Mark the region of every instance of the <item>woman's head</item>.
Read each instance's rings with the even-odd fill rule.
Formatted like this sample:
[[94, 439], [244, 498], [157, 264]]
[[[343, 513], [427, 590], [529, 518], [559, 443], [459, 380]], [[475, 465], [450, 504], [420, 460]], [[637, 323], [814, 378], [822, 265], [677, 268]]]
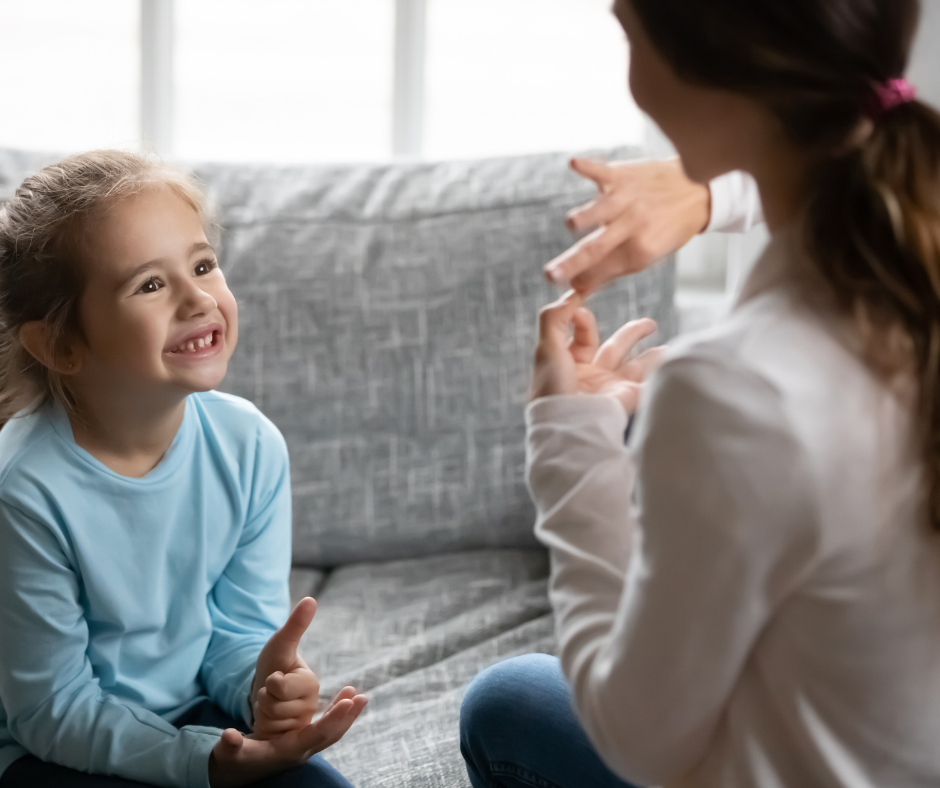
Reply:
[[[617, 0], [615, 8], [634, 46], [631, 80], [639, 101], [672, 137], [694, 176], [703, 181], [733, 167], [757, 172], [772, 165], [750, 159], [777, 154], [781, 163], [772, 175], [780, 184], [791, 170], [799, 207], [793, 218], [802, 220], [808, 255], [836, 306], [855, 319], [868, 362], [881, 374], [912, 373], [918, 381], [919, 429], [923, 436], [932, 520], [940, 528], [940, 114], [906, 94], [887, 101], [882, 91], [905, 73], [920, 13], [920, 0], [714, 0], [690, 4], [681, 0]], [[743, 134], [732, 126], [741, 119], [752, 124]]]
[[118, 151], [99, 151], [70, 157], [26, 179], [0, 211], [0, 419], [39, 399], [57, 401], [71, 411], [80, 410], [82, 397], [110, 390], [143, 400], [169, 399], [219, 385], [237, 338], [237, 310], [205, 233], [206, 215], [203, 197], [192, 178], [154, 159]]
[[[710, 124], [732, 129], [747, 100], [768, 112], [793, 147], [820, 156], [842, 149], [862, 131], [877, 85], [904, 74], [919, 16], [919, 0], [719, 0], [692, 4], [676, 0], [616, 0], [617, 13], [628, 29], [633, 23], [636, 42], [631, 80], [638, 99], [656, 117], [660, 114], [667, 134], [673, 131], [685, 159], [695, 159], [695, 153], [710, 144], [713, 151], [741, 141], [740, 133], [728, 134], [726, 139], [702, 139]], [[686, 92], [678, 103], [673, 100], [674, 87], [663, 91], [662, 76], [657, 71], [657, 57]], [[680, 115], [697, 115], [696, 122], [705, 124], [704, 135], [688, 124], [676, 123]], [[691, 151], [682, 151], [682, 142], [691, 143]], [[704, 102], [701, 90], [713, 91]]]

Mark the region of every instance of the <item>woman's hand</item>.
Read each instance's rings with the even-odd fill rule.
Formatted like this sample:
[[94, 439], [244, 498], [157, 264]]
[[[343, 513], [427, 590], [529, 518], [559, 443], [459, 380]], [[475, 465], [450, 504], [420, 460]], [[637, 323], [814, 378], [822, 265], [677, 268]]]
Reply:
[[628, 414], [634, 413], [638, 405], [642, 384], [661, 359], [663, 347], [649, 349], [635, 358], [630, 358], [637, 343], [656, 332], [657, 326], [653, 320], [645, 318], [630, 322], [618, 329], [604, 344], [600, 344], [596, 322], [592, 313], [582, 306], [584, 297], [571, 290], [558, 301], [542, 309], [540, 316], [540, 339], [536, 350], [531, 399], [562, 394], [585, 393], [609, 395], [619, 400]]
[[567, 283], [580, 293], [587, 294], [619, 277], [646, 269], [659, 258], [682, 247], [697, 234], [706, 229], [711, 217], [711, 201], [709, 187], [688, 180], [679, 160], [605, 163], [575, 158], [569, 166], [577, 173], [596, 182], [599, 194], [595, 200], [570, 212], [566, 224], [573, 233], [597, 228], [545, 266], [546, 278], [557, 285]]
[[358, 695], [353, 687], [346, 687], [336, 697], [320, 719], [303, 727], [263, 740], [256, 739], [253, 735], [245, 737], [235, 729], [226, 729], [210, 755], [209, 768], [209, 781], [212, 788], [240, 788], [304, 763], [313, 755], [329, 747], [342, 737], [360, 714], [367, 701], [364, 695]]

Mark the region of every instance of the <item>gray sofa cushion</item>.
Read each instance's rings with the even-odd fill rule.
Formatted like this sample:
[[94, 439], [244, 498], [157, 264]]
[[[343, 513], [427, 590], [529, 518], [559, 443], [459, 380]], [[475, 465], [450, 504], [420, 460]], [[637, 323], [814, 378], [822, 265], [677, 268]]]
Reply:
[[[340, 687], [350, 684], [367, 693], [370, 705], [345, 737], [323, 754], [358, 788], [470, 788], [458, 743], [459, 707], [467, 684], [479, 671], [504, 658], [530, 652], [554, 653], [553, 623], [546, 594], [548, 559], [542, 550], [497, 549], [343, 567], [328, 574], [317, 595], [319, 610], [301, 645], [302, 655], [322, 679], [321, 704], [325, 704]], [[298, 596], [303, 594], [304, 581], [294, 583]]]
[[[337, 167], [200, 166], [196, 169], [218, 202], [223, 228], [223, 266], [240, 304], [241, 338], [226, 384], [230, 391], [253, 400], [283, 430], [290, 448], [295, 511], [294, 556], [297, 563], [322, 566], [486, 547], [532, 545], [533, 513], [524, 484], [523, 412], [539, 308], [557, 295], [542, 279], [541, 266], [572, 242], [562, 222], [567, 209], [593, 195], [593, 187], [567, 171], [565, 156], [553, 154], [474, 162]], [[673, 330], [673, 265], [670, 261], [599, 294], [593, 302], [603, 331], [643, 314], [658, 319], [667, 337]]]

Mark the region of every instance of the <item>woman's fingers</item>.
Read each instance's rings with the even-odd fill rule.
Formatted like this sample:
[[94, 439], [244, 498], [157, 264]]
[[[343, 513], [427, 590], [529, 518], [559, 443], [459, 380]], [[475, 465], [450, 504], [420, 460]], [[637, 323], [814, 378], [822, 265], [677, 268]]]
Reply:
[[582, 305], [583, 299], [573, 291], [569, 291], [558, 300], [542, 308], [539, 314], [540, 336], [539, 345], [558, 351], [567, 351], [568, 334], [574, 315]]
[[572, 317], [573, 335], [569, 345], [569, 351], [576, 362], [586, 364], [592, 361], [599, 347], [599, 336], [595, 317], [588, 309], [581, 307], [575, 311]]
[[620, 215], [624, 209], [619, 200], [614, 199], [615, 194], [604, 195], [581, 206], [575, 208], [568, 212], [565, 220], [566, 228], [573, 233], [580, 232], [606, 224]]
[[641, 319], [629, 322], [616, 331], [599, 349], [594, 360], [595, 365], [601, 368], [612, 371], [620, 367], [624, 360], [640, 341], [653, 334], [657, 329], [656, 322], [648, 318]]
[[574, 172], [583, 177], [593, 181], [603, 193], [609, 183], [611, 174], [611, 167], [608, 163], [590, 159], [578, 157], [572, 157], [569, 162], [569, 166]]
[[588, 271], [600, 264], [616, 249], [623, 244], [630, 235], [631, 229], [624, 221], [613, 225], [603, 225], [575, 243], [567, 250], [544, 266], [544, 272], [547, 279], [554, 284], [573, 281], [582, 272]]
[[659, 346], [649, 349], [630, 361], [630, 365], [637, 371], [638, 380], [646, 380], [653, 371], [660, 366], [663, 360], [666, 350], [666, 346]]

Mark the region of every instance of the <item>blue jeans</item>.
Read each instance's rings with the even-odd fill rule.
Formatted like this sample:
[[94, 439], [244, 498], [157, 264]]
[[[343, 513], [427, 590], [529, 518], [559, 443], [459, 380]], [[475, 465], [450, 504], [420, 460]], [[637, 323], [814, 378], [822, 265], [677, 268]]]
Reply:
[[[0, 788], [149, 788], [146, 784], [116, 777], [90, 774], [43, 761], [31, 755], [27, 755], [14, 762], [0, 777]], [[307, 763], [274, 776], [251, 784], [256, 788], [352, 788], [349, 782], [319, 755], [314, 755]], [[211, 701], [203, 701], [174, 722], [175, 726], [194, 725], [222, 728], [235, 728], [245, 733], [249, 732], [244, 723], [229, 716]]]
[[514, 658], [497, 664], [478, 675], [469, 686], [461, 708], [460, 727], [460, 744], [472, 786], [479, 788], [632, 788], [604, 765], [590, 743], [573, 711], [570, 690], [556, 658], [538, 654]]

